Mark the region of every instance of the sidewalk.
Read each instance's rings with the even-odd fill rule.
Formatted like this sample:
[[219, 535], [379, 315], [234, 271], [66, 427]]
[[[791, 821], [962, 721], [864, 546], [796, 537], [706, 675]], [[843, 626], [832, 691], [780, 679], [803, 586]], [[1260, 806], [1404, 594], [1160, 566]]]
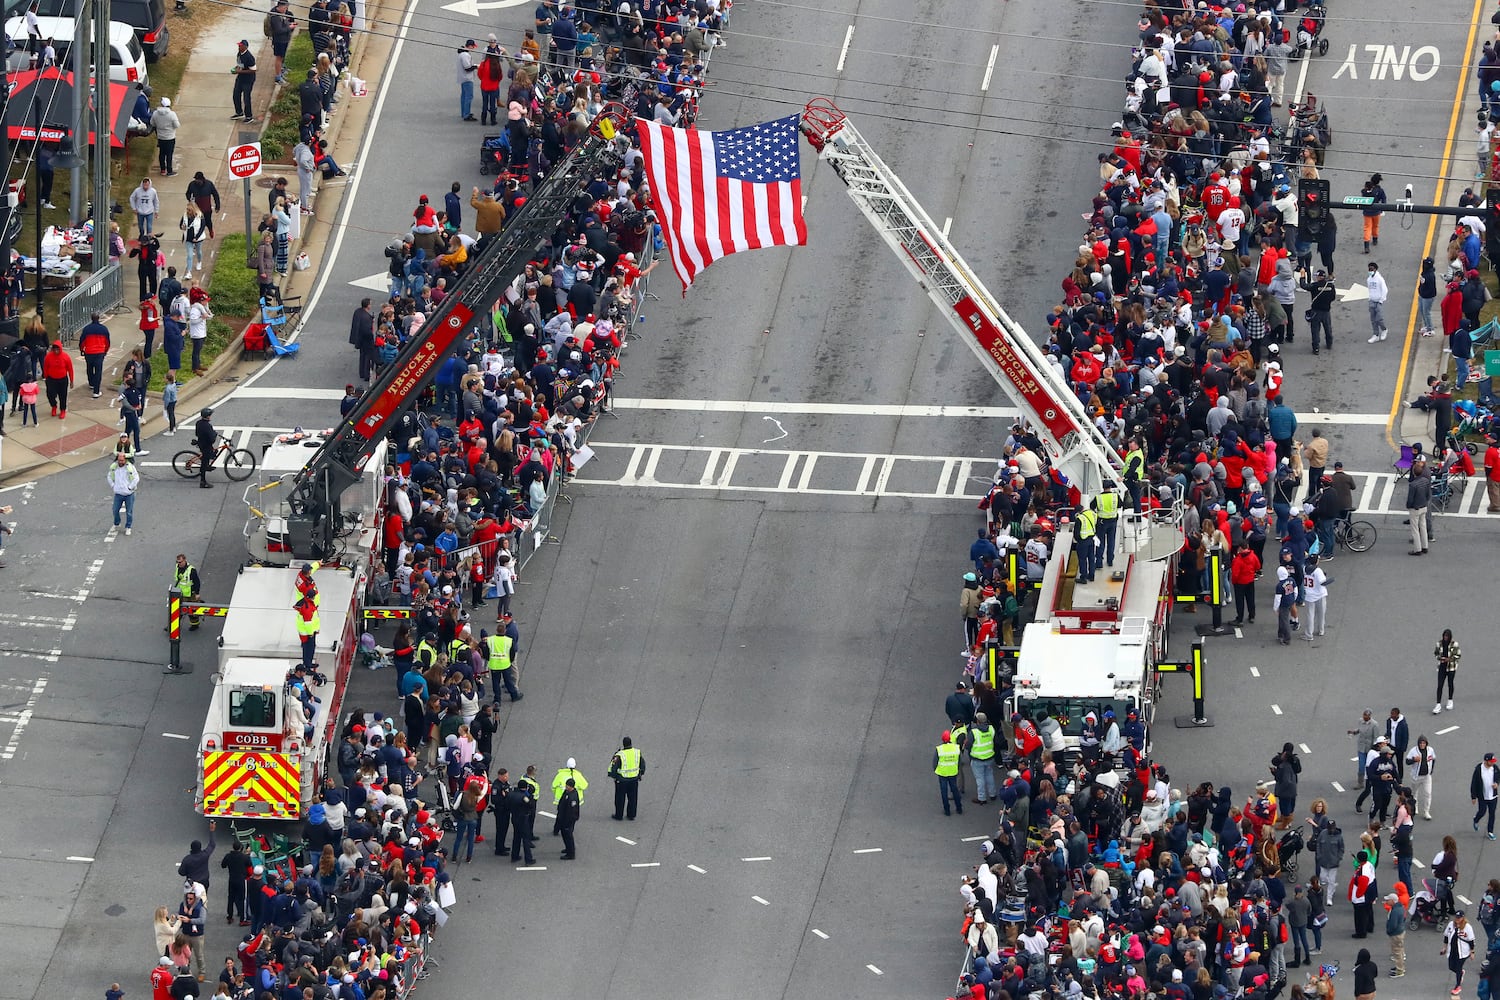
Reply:
[[[185, 190], [195, 171], [203, 171], [218, 187], [224, 203], [214, 220], [216, 237], [243, 231], [243, 183], [227, 177], [227, 148], [258, 137], [265, 124], [265, 112], [278, 94], [269, 42], [262, 34], [263, 11], [236, 7], [204, 30], [190, 55], [179, 95], [154, 91], [152, 103], [167, 95], [180, 118], [174, 178], [161, 177], [156, 168], [154, 139], [134, 139], [129, 153], [130, 169], [162, 188], [162, 209], [157, 221], [167, 265], [182, 268], [186, 252], [176, 228], [185, 200]], [[44, 400], [39, 405], [41, 424], [21, 428], [18, 416], [8, 417], [0, 444], [0, 483], [33, 480], [109, 455], [120, 431], [117, 397], [120, 375], [132, 349], [144, 343], [138, 324], [138, 285], [129, 258], [124, 263], [124, 299], [120, 310], [104, 319], [112, 334], [101, 398], [91, 399], [76, 343], [70, 347], [76, 374], [66, 421], [48, 416]], [[351, 57], [351, 72], [369, 81], [369, 97], [353, 98], [345, 87], [329, 130], [331, 147], [340, 163], [353, 162], [383, 76], [392, 40], [379, 33], [357, 37]], [[231, 347], [209, 366], [206, 376], [195, 379], [188, 366], [179, 371], [178, 438], [147, 441], [167, 428], [158, 393], [148, 399], [142, 434], [143, 448], [164, 453], [188, 445], [183, 429], [190, 431], [203, 395], [228, 377], [244, 378], [262, 362], [242, 360], [240, 350]], [[228, 70], [241, 37], [257, 46], [256, 125], [231, 121], [233, 77]], [[291, 271], [282, 283], [284, 293], [316, 281], [333, 214], [331, 205], [320, 218], [302, 217], [301, 239], [294, 239], [290, 254], [307, 251], [314, 265], [306, 271]], [[251, 184], [252, 222], [258, 222], [274, 176], [289, 175], [296, 190], [295, 169], [289, 164], [269, 164]], [[385, 4], [371, 4], [370, 25], [383, 21]], [[151, 360], [154, 370], [165, 364], [159, 338]], [[328, 182], [329, 196], [337, 199], [345, 179]], [[210, 269], [218, 256], [218, 238], [206, 250]], [[121, 218], [122, 229], [133, 232], [134, 221], [127, 211]]]
[[[1444, 351], [1446, 340], [1436, 317], [1445, 289], [1440, 281], [1438, 288], [1438, 300], [1433, 306], [1436, 335], [1424, 338], [1414, 334], [1415, 343], [1403, 399], [1393, 428], [1396, 446], [1417, 441], [1431, 443], [1435, 420], [1428, 411], [1413, 409], [1405, 404], [1426, 392], [1426, 378], [1430, 375], [1448, 376], [1452, 368], [1451, 356]], [[1454, 180], [1445, 186], [1443, 204], [1456, 206], [1465, 187], [1471, 187], [1483, 195], [1486, 179], [1480, 172], [1474, 149], [1473, 130], [1461, 127], [1454, 141], [1453, 154], [1447, 172], [1450, 177], [1471, 177], [1473, 182], [1465, 183]], [[1441, 265], [1448, 235], [1456, 222], [1452, 217], [1437, 217], [1432, 257]], [[1458, 121], [1473, 123], [1480, 111], [1479, 97], [1473, 88], [1466, 86], [1466, 93]], [[1412, 328], [1418, 323], [1413, 299]], [[1482, 367], [1482, 358], [1476, 358], [1475, 364]]]

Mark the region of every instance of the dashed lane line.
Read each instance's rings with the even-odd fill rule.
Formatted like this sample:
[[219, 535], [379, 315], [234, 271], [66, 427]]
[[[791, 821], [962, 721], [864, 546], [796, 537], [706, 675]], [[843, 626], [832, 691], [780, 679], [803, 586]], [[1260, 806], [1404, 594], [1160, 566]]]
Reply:
[[858, 855], [878, 853], [882, 853], [883, 848], [870, 848], [856, 849], [851, 853]]
[[873, 964], [867, 964], [866, 967], [869, 971], [878, 976], [883, 976], [884, 974], [882, 970]]
[[631, 868], [649, 868], [660, 867], [660, 862], [640, 862], [640, 863], [631, 863]]
[[773, 860], [773, 858], [769, 856], [758, 856], [754, 857], [742, 857], [741, 862], [769, 862]]
[[20, 741], [32, 717], [35, 707], [44, 693], [48, 682], [46, 678], [40, 678], [32, 684], [29, 696], [23, 708], [16, 718], [8, 741], [0, 751], [0, 760], [12, 760], [17, 753]]
[[752, 895], [751, 899], [764, 906], [770, 906], [769, 901], [758, 895]]
[[637, 842], [622, 836], [616, 836], [615, 839], [619, 842], [632, 846], [636, 846]]
[[1448, 734], [1458, 730], [1461, 727], [1458, 725], [1455, 725], [1439, 730], [1434, 734], [1439, 736]]
[[1342, 793], [1346, 791], [1345, 787], [1341, 785], [1338, 781], [1332, 781], [1331, 783], [1333, 788], [1338, 792]]
[[828, 940], [830, 936], [817, 928], [812, 928], [810, 932], [823, 940]]
[[707, 874], [706, 869], [705, 869], [694, 864], [687, 864], [688, 869], [700, 874]]

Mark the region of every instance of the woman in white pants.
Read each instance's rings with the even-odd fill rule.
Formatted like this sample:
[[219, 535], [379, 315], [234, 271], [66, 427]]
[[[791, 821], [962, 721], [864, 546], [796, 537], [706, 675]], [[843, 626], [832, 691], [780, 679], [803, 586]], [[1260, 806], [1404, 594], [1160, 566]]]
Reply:
[[1431, 820], [1430, 810], [1432, 791], [1432, 782], [1435, 765], [1435, 755], [1425, 735], [1421, 735], [1414, 746], [1409, 749], [1406, 756], [1406, 779], [1414, 790], [1416, 806], [1426, 820]]

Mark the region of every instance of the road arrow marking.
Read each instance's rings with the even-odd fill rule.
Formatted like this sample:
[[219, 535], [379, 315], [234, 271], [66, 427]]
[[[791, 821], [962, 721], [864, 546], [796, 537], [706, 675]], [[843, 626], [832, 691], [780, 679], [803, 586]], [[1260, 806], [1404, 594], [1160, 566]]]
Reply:
[[1347, 289], [1339, 289], [1337, 294], [1340, 301], [1345, 302], [1364, 300], [1369, 300], [1369, 294], [1368, 289], [1365, 285], [1353, 284]]
[[389, 292], [389, 276], [387, 272], [376, 272], [378, 273], [362, 278], [353, 280], [348, 283], [353, 286], [378, 292], [385, 293]]
[[442, 9], [469, 16], [478, 17], [481, 11], [493, 10], [525, 5], [531, 0], [489, 0], [485, 3], [478, 0], [459, 0], [456, 2], [444, 5]]

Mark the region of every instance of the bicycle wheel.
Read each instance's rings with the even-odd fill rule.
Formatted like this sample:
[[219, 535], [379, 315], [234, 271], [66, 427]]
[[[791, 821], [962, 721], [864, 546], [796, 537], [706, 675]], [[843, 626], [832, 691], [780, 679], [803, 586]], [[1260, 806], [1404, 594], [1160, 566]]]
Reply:
[[1344, 540], [1347, 547], [1353, 552], [1364, 552], [1370, 549], [1375, 543], [1377, 539], [1377, 532], [1375, 527], [1372, 523], [1362, 520], [1354, 520], [1347, 523]]
[[252, 452], [243, 448], [225, 452], [222, 457], [224, 473], [231, 481], [242, 481], [248, 478], [254, 473], [256, 466], [256, 459]]
[[201, 457], [197, 450], [183, 450], [175, 454], [172, 461], [172, 467], [181, 477], [190, 479], [198, 476]]

